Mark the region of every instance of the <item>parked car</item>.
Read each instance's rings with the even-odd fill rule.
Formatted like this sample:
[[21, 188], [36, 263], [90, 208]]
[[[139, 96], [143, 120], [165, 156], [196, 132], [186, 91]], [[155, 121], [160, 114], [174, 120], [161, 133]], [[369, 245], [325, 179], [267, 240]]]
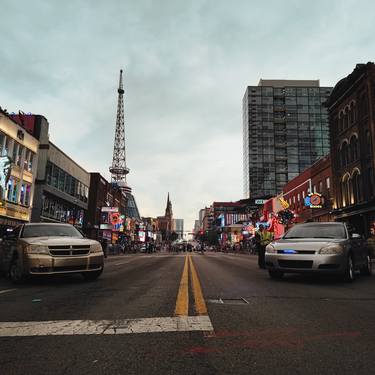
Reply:
[[0, 269], [7, 274], [13, 282], [17, 283], [21, 282], [31, 275], [45, 275], [58, 274], [81, 273], [86, 280], [93, 280], [99, 277], [103, 270], [104, 264], [104, 254], [101, 246], [99, 242], [86, 238], [73, 226], [69, 224], [41, 223], [27, 223], [19, 226], [0, 240]]
[[295, 225], [280, 239], [269, 244], [266, 248], [266, 266], [272, 278], [280, 278], [286, 273], [302, 273], [309, 272], [339, 274], [347, 281], [353, 281], [355, 277], [355, 271], [360, 270], [361, 274], [368, 275], [372, 275], [372, 264], [370, 254], [370, 250], [362, 236], [356, 233], [350, 233], [346, 224], [337, 222], [316, 222]]

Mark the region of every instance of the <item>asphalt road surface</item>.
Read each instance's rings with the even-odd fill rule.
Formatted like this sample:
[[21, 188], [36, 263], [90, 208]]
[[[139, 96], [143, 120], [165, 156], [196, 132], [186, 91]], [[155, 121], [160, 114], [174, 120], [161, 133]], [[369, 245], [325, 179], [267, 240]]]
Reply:
[[291, 275], [280, 281], [270, 279], [267, 272], [258, 268], [255, 256], [217, 253], [195, 254], [174, 254], [162, 253], [129, 255], [107, 258], [103, 275], [96, 282], [84, 282], [79, 275], [32, 280], [23, 286], [15, 286], [5, 279], [0, 279], [0, 375], [24, 374], [226, 374], [375, 374], [375, 277], [358, 276], [353, 284], [342, 283], [338, 278]]

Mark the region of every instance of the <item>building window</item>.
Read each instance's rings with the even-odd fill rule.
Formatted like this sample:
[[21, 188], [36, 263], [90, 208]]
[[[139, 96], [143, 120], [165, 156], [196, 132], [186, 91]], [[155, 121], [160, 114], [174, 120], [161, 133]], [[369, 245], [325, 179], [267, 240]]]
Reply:
[[319, 193], [322, 194], [323, 190], [323, 182], [321, 181], [319, 181]]
[[14, 141], [13, 148], [12, 159], [15, 164], [17, 164], [17, 158], [19, 145], [18, 143]]
[[30, 151], [28, 161], [28, 168], [27, 168], [29, 172], [32, 172], [34, 159], [34, 153]]
[[328, 176], [326, 179], [326, 187], [328, 191], [330, 188], [330, 179]]
[[360, 178], [360, 174], [358, 170], [355, 170], [353, 174], [351, 179], [353, 196], [352, 199], [352, 203], [357, 203], [361, 201], [361, 191]]
[[56, 188], [58, 187], [59, 170], [59, 169], [56, 165], [52, 165], [52, 176], [51, 185]]
[[345, 207], [350, 205], [351, 204], [350, 195], [351, 197], [350, 190], [350, 179], [348, 174], [343, 177], [341, 187], [342, 194], [342, 198], [343, 206]]
[[22, 183], [20, 193], [20, 204], [24, 205], [25, 203], [25, 198], [26, 188], [26, 184], [24, 183]]
[[2, 133], [0, 131], [0, 156], [3, 156], [5, 150], [5, 146], [6, 136]]
[[344, 167], [349, 163], [349, 159], [348, 144], [346, 141], [344, 141], [341, 147], [340, 154], [341, 162], [341, 166]]
[[358, 140], [356, 136], [354, 135], [353, 135], [350, 140], [350, 157], [351, 161], [356, 161], [358, 158]]
[[18, 194], [18, 190], [19, 180], [18, 181], [15, 177], [11, 176], [8, 183], [6, 197], [7, 200], [14, 203], [17, 203]]
[[16, 165], [20, 167], [21, 167], [22, 158], [23, 154], [24, 147], [22, 145], [18, 145], [18, 151], [16, 161]]

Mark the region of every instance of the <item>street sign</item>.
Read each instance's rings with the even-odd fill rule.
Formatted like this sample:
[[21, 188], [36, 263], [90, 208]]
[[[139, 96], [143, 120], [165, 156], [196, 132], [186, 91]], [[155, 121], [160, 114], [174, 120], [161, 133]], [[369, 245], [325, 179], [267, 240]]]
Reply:
[[256, 199], [255, 202], [256, 205], [263, 205], [266, 201], [267, 200], [260, 199]]
[[105, 206], [101, 208], [101, 211], [104, 212], [119, 212], [119, 208], [117, 207], [105, 207]]

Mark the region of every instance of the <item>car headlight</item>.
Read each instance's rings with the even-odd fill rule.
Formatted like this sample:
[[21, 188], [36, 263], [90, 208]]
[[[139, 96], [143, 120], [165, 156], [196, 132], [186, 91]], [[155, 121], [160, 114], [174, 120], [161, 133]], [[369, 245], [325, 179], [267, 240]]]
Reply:
[[96, 243], [92, 245], [91, 245], [90, 249], [90, 253], [96, 253], [103, 252], [103, 251], [102, 247], [100, 243]]
[[276, 251], [275, 247], [271, 244], [270, 244], [266, 246], [266, 253], [270, 254], [274, 254], [278, 252]]
[[27, 245], [25, 249], [26, 253], [31, 254], [49, 254], [49, 251], [48, 246], [38, 245]]
[[342, 245], [338, 244], [332, 244], [330, 245], [329, 245], [320, 249], [319, 254], [323, 254], [330, 255], [340, 254], [343, 252], [344, 248]]

